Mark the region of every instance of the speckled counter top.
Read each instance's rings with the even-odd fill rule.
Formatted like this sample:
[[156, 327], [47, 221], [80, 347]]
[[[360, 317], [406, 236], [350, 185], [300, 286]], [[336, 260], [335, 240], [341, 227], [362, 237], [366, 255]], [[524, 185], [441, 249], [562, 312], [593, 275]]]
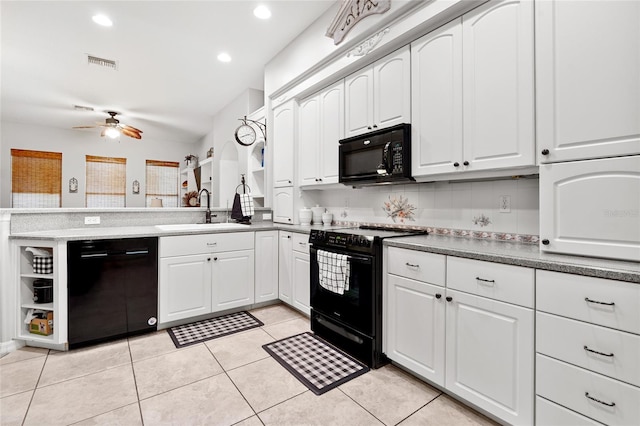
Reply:
[[25, 239], [61, 241], [66, 241], [88, 239], [110, 239], [144, 237], [156, 237], [210, 233], [244, 232], [248, 231], [279, 230], [309, 234], [311, 229], [332, 229], [333, 227], [275, 224], [271, 222], [255, 222], [250, 225], [243, 225], [243, 228], [236, 227], [227, 229], [213, 226], [209, 228], [204, 223], [193, 229], [175, 229], [171, 230], [163, 229], [155, 225], [135, 226], [91, 227], [63, 229], [13, 233], [8, 237], [11, 239]]
[[431, 235], [425, 236], [414, 236], [385, 239], [384, 245], [441, 254], [540, 269], [630, 282], [640, 283], [640, 262], [621, 261], [546, 253], [540, 251], [538, 245], [498, 241]]

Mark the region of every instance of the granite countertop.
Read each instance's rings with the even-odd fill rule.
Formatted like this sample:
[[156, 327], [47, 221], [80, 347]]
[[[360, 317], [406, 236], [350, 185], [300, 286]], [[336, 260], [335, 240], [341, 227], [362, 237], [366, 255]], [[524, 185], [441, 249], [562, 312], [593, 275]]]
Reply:
[[255, 222], [249, 225], [243, 225], [243, 228], [216, 228], [215, 224], [209, 229], [206, 224], [195, 224], [194, 229], [175, 229], [169, 230], [160, 228], [156, 225], [138, 226], [88, 227], [13, 233], [8, 238], [15, 239], [34, 239], [58, 241], [65, 241], [89, 239], [106, 239], [148, 237], [156, 237], [213, 233], [243, 232], [250, 231], [273, 230], [282, 230], [309, 234], [311, 229], [334, 229], [340, 227], [288, 225], [281, 225], [270, 222]]
[[640, 284], [640, 262], [623, 261], [548, 253], [540, 251], [538, 245], [512, 242], [454, 237], [434, 235], [413, 236], [385, 239], [383, 244], [390, 246], [441, 254], [539, 269], [631, 282]]

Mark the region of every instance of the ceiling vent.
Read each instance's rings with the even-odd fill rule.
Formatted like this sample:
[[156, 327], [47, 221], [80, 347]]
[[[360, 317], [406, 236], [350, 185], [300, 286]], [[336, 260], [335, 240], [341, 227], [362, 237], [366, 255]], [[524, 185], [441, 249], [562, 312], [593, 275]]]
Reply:
[[94, 65], [107, 68], [114, 70], [117, 70], [117, 63], [115, 60], [105, 59], [90, 55], [87, 55], [88, 65]]

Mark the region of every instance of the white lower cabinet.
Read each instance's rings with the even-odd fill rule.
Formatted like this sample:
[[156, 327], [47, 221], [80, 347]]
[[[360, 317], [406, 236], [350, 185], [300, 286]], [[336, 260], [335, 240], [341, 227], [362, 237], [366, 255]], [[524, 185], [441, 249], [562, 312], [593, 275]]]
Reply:
[[[385, 301], [385, 353], [393, 361], [509, 424], [533, 424], [534, 338], [534, 322], [533, 299], [534, 273], [531, 269], [389, 247], [386, 254]], [[524, 295], [516, 298], [521, 305], [510, 302], [514, 288], [521, 288]]]
[[206, 254], [161, 258], [160, 263], [159, 288], [159, 317], [160, 323], [168, 322], [210, 313], [212, 304], [211, 293], [211, 254]]
[[[536, 393], [539, 397], [570, 410], [578, 416], [613, 425], [640, 425], [640, 298], [640, 288], [637, 284], [570, 274], [538, 270], [536, 274], [536, 353]], [[567, 413], [556, 409], [548, 413], [545, 405], [536, 407], [538, 424], [562, 424]], [[573, 424], [590, 424], [586, 421]]]
[[254, 303], [254, 232], [249, 232], [237, 233], [205, 234], [190, 236], [160, 237], [159, 314], [160, 323], [166, 323]]
[[278, 299], [278, 277], [279, 253], [278, 248], [279, 238], [279, 234], [276, 229], [271, 231], [259, 231], [255, 232], [255, 303], [266, 302]]
[[308, 234], [293, 233], [286, 231], [280, 231], [279, 245], [279, 296], [280, 300], [310, 316], [310, 258], [309, 251]]

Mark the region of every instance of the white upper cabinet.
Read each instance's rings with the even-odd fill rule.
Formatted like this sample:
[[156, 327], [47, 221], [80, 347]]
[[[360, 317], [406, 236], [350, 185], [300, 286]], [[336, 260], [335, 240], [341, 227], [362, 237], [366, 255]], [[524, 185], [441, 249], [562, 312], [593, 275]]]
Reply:
[[317, 94], [300, 102], [298, 114], [299, 131], [298, 146], [298, 177], [300, 186], [338, 183], [338, 141], [344, 137], [344, 84], [342, 80]]
[[454, 163], [462, 161], [462, 40], [461, 19], [457, 19], [411, 44], [412, 92], [412, 172], [414, 176], [442, 173], [449, 173], [456, 170]]
[[273, 210], [273, 222], [282, 223], [293, 224], [294, 215], [293, 206], [293, 186], [283, 187], [274, 189]]
[[468, 170], [483, 170], [510, 167], [529, 166], [535, 164], [534, 109], [534, 40], [533, 25], [534, 1], [507, 1], [489, 2], [464, 15], [462, 19], [463, 55], [463, 154], [462, 165]]
[[291, 100], [273, 109], [273, 141], [271, 144], [273, 151], [273, 159], [275, 167], [273, 167], [274, 187], [282, 187], [293, 186], [294, 172], [294, 147], [296, 131], [295, 121], [296, 107], [296, 102]]
[[607, 157], [640, 153], [640, 1], [567, 1], [549, 0], [536, 3], [536, 75], [538, 155], [541, 163]]
[[541, 250], [566, 254], [602, 257], [638, 261], [640, 257], [640, 156], [619, 157], [540, 165], [540, 238], [542, 242]]
[[372, 65], [345, 78], [345, 125], [346, 137], [354, 136], [381, 128], [388, 127], [402, 123], [409, 123], [411, 118], [411, 83], [410, 54], [409, 47], [406, 46], [376, 62]]

